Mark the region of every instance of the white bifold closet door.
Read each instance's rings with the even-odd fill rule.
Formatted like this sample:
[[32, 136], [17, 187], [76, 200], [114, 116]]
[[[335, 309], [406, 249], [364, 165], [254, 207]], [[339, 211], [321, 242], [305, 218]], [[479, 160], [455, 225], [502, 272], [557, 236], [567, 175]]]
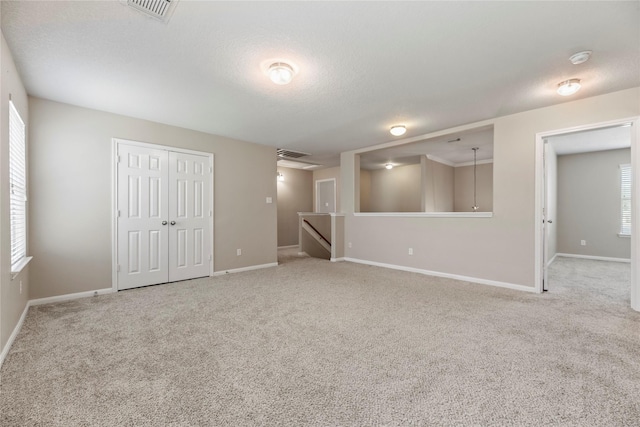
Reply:
[[132, 145], [118, 144], [117, 185], [117, 208], [118, 212], [117, 227], [117, 259], [118, 289], [123, 289], [196, 278], [210, 275], [211, 255], [211, 167], [209, 157]]

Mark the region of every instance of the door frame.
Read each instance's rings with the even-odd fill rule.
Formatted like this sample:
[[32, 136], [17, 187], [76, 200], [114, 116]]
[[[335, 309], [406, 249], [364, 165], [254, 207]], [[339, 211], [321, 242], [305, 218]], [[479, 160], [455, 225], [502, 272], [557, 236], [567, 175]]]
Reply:
[[632, 195], [632, 210], [631, 219], [632, 223], [631, 244], [631, 308], [640, 312], [640, 278], [638, 274], [640, 251], [640, 239], [636, 230], [640, 223], [640, 173], [635, 173], [640, 171], [640, 147], [637, 146], [640, 141], [640, 115], [631, 118], [619, 119], [561, 129], [536, 133], [535, 148], [535, 240], [534, 246], [535, 250], [535, 291], [539, 293], [543, 292], [543, 286], [544, 272], [546, 268], [544, 260], [545, 241], [543, 221], [543, 213], [544, 199], [546, 191], [544, 179], [544, 140], [549, 137], [581, 131], [595, 130], [600, 128], [623, 125], [631, 122], [631, 141]]
[[318, 200], [319, 196], [318, 185], [319, 183], [333, 181], [333, 200], [334, 206], [333, 204], [334, 209], [333, 213], [337, 213], [337, 206], [336, 183], [336, 178], [327, 178], [329, 179], [324, 179], [316, 180], [314, 186], [315, 184], [315, 198], [314, 202], [315, 208], [313, 212], [318, 213]]
[[117, 250], [118, 238], [118, 212], [117, 208], [118, 192], [118, 147], [120, 144], [129, 145], [153, 149], [157, 149], [208, 157], [211, 173], [210, 180], [210, 192], [209, 209], [210, 211], [209, 222], [211, 237], [210, 245], [211, 257], [209, 265], [210, 272], [209, 277], [214, 277], [214, 261], [215, 257], [214, 246], [215, 235], [214, 226], [214, 219], [215, 215], [214, 204], [214, 195], [215, 191], [214, 186], [214, 154], [210, 153], [164, 145], [143, 142], [118, 138], [112, 138], [112, 157], [111, 161], [112, 167], [111, 187], [112, 201], [111, 217], [112, 231], [112, 240], [111, 244], [112, 248], [112, 288], [114, 292], [118, 292]]

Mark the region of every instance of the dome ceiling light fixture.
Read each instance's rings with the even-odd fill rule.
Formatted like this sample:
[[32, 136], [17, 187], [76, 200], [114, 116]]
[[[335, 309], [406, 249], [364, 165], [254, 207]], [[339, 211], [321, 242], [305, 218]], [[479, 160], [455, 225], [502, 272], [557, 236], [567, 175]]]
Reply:
[[389, 163], [387, 163], [386, 165], [385, 163], [385, 168], [388, 170], [392, 169], [394, 167], [393, 164]]
[[269, 66], [268, 74], [272, 82], [279, 85], [285, 85], [291, 82], [295, 74], [294, 68], [290, 65], [284, 62], [275, 62]]
[[395, 125], [390, 128], [390, 133], [395, 136], [400, 136], [405, 134], [406, 133], [406, 129], [405, 125]]
[[570, 79], [562, 82], [558, 84], [557, 93], [562, 96], [568, 96], [576, 93], [581, 87], [580, 79], [573, 78], [575, 79]]
[[573, 65], [576, 65], [581, 64], [589, 60], [592, 53], [593, 52], [589, 50], [585, 50], [585, 51], [578, 52], [572, 55], [569, 59]]

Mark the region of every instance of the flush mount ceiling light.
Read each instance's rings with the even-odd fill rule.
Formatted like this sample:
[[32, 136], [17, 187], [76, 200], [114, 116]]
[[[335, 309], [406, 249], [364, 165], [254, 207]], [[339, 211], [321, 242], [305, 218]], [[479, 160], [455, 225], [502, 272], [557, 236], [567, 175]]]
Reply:
[[276, 62], [271, 65], [268, 70], [268, 74], [273, 83], [280, 85], [284, 85], [290, 83], [293, 78], [295, 74], [294, 70], [292, 66], [286, 63], [282, 62]]
[[588, 50], [584, 51], [583, 51], [573, 54], [569, 59], [572, 64], [576, 65], [581, 64], [589, 60], [592, 53], [592, 51]]
[[558, 84], [557, 94], [564, 96], [568, 96], [575, 93], [581, 88], [580, 79], [569, 79]]
[[393, 168], [393, 165], [391, 163], [387, 163], [386, 165], [385, 163], [385, 168], [389, 170]]
[[390, 133], [395, 136], [400, 136], [406, 133], [406, 129], [405, 125], [395, 125], [390, 128]]

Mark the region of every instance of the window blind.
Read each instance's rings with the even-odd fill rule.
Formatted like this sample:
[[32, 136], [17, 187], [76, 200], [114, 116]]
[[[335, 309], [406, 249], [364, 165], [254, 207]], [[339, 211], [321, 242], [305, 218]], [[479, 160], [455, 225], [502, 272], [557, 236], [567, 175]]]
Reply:
[[20, 116], [13, 103], [10, 100], [9, 135], [9, 175], [10, 197], [10, 227], [11, 249], [11, 263], [12, 269], [26, 257], [26, 191], [25, 126]]
[[627, 164], [620, 164], [620, 178], [621, 200], [621, 218], [620, 235], [630, 235], [631, 233], [631, 165]]

